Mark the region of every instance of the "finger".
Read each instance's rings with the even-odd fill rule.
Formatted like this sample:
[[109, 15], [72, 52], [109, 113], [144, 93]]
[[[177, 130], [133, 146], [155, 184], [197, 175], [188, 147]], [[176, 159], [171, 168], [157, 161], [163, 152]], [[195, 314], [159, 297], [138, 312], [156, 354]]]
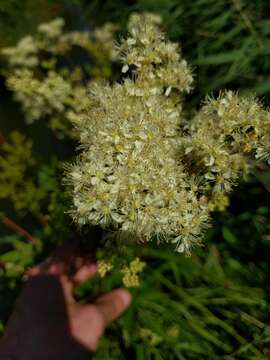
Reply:
[[98, 297], [95, 302], [94, 305], [96, 305], [97, 309], [102, 313], [105, 325], [105, 326], [112, 321], [119, 317], [129, 305], [131, 301], [131, 295], [127, 290], [123, 289], [118, 289], [111, 291], [111, 292]]
[[46, 260], [32, 268], [28, 269], [25, 274], [25, 276], [29, 277], [43, 274], [43, 275], [47, 274], [52, 275], [59, 275], [63, 273], [64, 267], [62, 263], [58, 262], [54, 262], [52, 258], [50, 257], [46, 259]]
[[71, 277], [75, 275], [80, 268], [84, 265], [93, 263], [94, 257], [93, 251], [92, 253], [90, 249], [84, 248], [83, 249], [83, 245], [78, 242], [74, 241], [68, 241], [56, 250], [47, 260], [44, 265], [47, 266], [48, 271], [52, 272], [55, 274], [59, 274], [64, 273]]
[[[72, 281], [74, 277], [80, 269], [85, 266], [88, 268], [94, 261], [94, 254], [88, 251], [90, 249], [84, 249], [79, 245], [73, 241], [71, 242], [67, 242], [56, 250], [55, 250], [53, 254], [44, 261], [38, 265], [31, 269], [26, 272], [25, 277], [26, 278], [30, 276], [41, 274], [47, 274], [59, 276], [63, 274], [67, 275]], [[85, 272], [86, 270], [82, 271]]]
[[73, 295], [74, 285], [70, 280], [70, 278], [65, 275], [59, 275], [58, 278], [62, 286], [63, 294], [65, 301], [67, 304], [71, 304], [75, 303], [75, 300]]
[[81, 284], [91, 278], [94, 277], [97, 272], [97, 265], [95, 264], [88, 264], [90, 265], [85, 265], [81, 267], [73, 277], [68, 276], [64, 274], [58, 276], [63, 288], [64, 293], [66, 301], [69, 303], [74, 303], [75, 300], [73, 295], [73, 291], [75, 287]]
[[84, 282], [90, 279], [96, 275], [98, 269], [97, 264], [93, 263], [91, 264], [87, 264], [81, 267], [74, 276], [73, 278], [73, 282], [77, 285], [79, 285]]

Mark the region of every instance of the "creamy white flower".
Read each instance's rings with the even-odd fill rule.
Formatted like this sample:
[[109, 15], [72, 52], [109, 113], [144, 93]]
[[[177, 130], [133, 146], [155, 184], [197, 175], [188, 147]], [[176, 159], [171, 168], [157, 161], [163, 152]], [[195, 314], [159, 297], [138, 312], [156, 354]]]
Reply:
[[216, 207], [224, 207], [226, 196], [243, 173], [247, 173], [249, 168], [246, 154], [253, 149], [257, 151], [257, 157], [263, 158], [269, 151], [269, 139], [270, 119], [269, 112], [264, 110], [255, 102], [242, 99], [232, 92], [228, 92], [216, 99], [209, 99], [189, 122], [183, 117], [183, 98], [171, 89], [176, 89], [182, 93], [190, 91], [193, 79], [187, 62], [183, 59], [178, 45], [166, 40], [155, 17], [137, 14], [130, 18], [128, 38], [121, 43], [118, 49], [122, 57], [124, 74], [131, 66], [134, 73], [133, 81], [123, 75], [123, 82], [112, 85], [97, 82], [93, 87], [89, 96], [93, 107], [89, 106], [87, 116], [76, 126], [81, 134], [81, 153], [77, 163], [71, 173], [85, 174], [81, 176], [75, 175], [70, 176], [74, 186], [74, 219], [78, 222], [98, 224], [107, 230], [112, 224], [118, 229], [116, 234], [124, 234], [142, 241], [150, 241], [156, 234], [159, 241], [169, 241], [175, 245], [177, 253], [189, 253], [193, 245], [198, 242], [209, 225], [209, 214]]
[[129, 67], [126, 63], [122, 68], [122, 73], [126, 73], [129, 69]]

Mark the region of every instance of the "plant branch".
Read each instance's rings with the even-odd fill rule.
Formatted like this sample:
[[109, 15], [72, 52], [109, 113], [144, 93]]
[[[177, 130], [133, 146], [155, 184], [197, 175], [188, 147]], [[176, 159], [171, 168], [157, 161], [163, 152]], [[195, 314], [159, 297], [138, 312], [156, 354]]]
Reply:
[[5, 225], [19, 234], [24, 237], [30, 242], [32, 242], [34, 241], [34, 237], [27, 231], [19, 225], [14, 222], [14, 221], [7, 217], [4, 217], [2, 221]]

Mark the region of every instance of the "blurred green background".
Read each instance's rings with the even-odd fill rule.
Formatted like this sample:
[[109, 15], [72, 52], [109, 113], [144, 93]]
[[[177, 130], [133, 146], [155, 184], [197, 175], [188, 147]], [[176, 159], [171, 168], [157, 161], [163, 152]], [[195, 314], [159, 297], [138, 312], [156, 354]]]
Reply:
[[[270, 359], [270, 278], [269, 274], [270, 250], [270, 169], [263, 166], [235, 189], [230, 199], [230, 205], [225, 212], [214, 214], [213, 228], [207, 232], [204, 248], [196, 248], [190, 258], [179, 255], [164, 246], [131, 247], [127, 256], [132, 258], [133, 254], [138, 254], [148, 263], [143, 273], [141, 286], [133, 291], [134, 301], [128, 312], [107, 330], [96, 359]], [[270, 4], [268, 0], [156, 0], [123, 1], [119, 0], [88, 1], [84, 0], [0, 0], [0, 48], [15, 45], [23, 36], [34, 33], [38, 24], [60, 17], [66, 19], [66, 30], [92, 30], [109, 21], [119, 25], [118, 38], [124, 33], [128, 14], [134, 11], [150, 11], [162, 15], [166, 30], [171, 40], [180, 42], [184, 56], [193, 67], [195, 78], [195, 89], [186, 99], [187, 110], [191, 112], [198, 107], [208, 93], [217, 95], [221, 88], [238, 90], [242, 93], [255, 93], [265, 105], [270, 106]], [[89, 240], [91, 234], [77, 232], [66, 212], [70, 203], [62, 184], [62, 161], [71, 160], [75, 156], [76, 141], [59, 135], [46, 126], [44, 120], [28, 125], [24, 122], [25, 115], [20, 105], [5, 85], [5, 75], [0, 75], [0, 170], [0, 250], [0, 334], [4, 332], [5, 325], [21, 287], [21, 278], [25, 269], [43, 259], [59, 244], [66, 239], [77, 237], [80, 241]], [[77, 290], [78, 299], [90, 293], [108, 290], [120, 284], [119, 275], [114, 273], [104, 279], [97, 279]], [[17, 192], [10, 196], [4, 180], [9, 178]], [[5, 69], [5, 61], [1, 58], [1, 68]], [[15, 129], [22, 135], [12, 135]]]

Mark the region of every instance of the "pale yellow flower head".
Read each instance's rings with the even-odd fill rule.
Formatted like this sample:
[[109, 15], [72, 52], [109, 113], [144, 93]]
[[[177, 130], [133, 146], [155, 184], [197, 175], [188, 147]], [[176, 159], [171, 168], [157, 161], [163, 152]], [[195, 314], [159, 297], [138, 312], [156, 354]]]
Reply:
[[[87, 88], [94, 78], [108, 77], [111, 71], [110, 62], [116, 60], [116, 52], [113, 46], [115, 32], [117, 27], [110, 23], [91, 31], [65, 31], [65, 21], [61, 18], [57, 18], [49, 22], [40, 24], [34, 34], [25, 36], [14, 46], [1, 49], [1, 53], [6, 59], [6, 67], [4, 71], [6, 76], [6, 85], [14, 94], [14, 98], [21, 103], [25, 116], [26, 122], [31, 123], [40, 119], [47, 119], [52, 130], [57, 130], [70, 136], [74, 136], [70, 129], [72, 128], [71, 123], [77, 123], [83, 118], [85, 109], [89, 106], [89, 98], [87, 94]], [[87, 72], [83, 63], [72, 66], [72, 53], [73, 49], [79, 49], [93, 64], [87, 64]], [[89, 71], [92, 75], [89, 81]]]
[[216, 209], [224, 210], [228, 204], [227, 195], [238, 180], [250, 170], [248, 158], [253, 155], [265, 159], [269, 154], [269, 112], [265, 110], [253, 99], [245, 99], [229, 91], [221, 94], [218, 99], [209, 99], [199, 112], [188, 123], [183, 114], [183, 95], [191, 90], [193, 79], [190, 68], [182, 57], [179, 45], [167, 40], [160, 27], [161, 18], [151, 14], [132, 14], [129, 20], [127, 37], [116, 47], [122, 61], [122, 82], [111, 85], [104, 81], [99, 81], [92, 84], [89, 91], [90, 106], [87, 114], [75, 125], [80, 136], [81, 153], [77, 161], [68, 171], [67, 177], [72, 186], [73, 196], [73, 218], [79, 224], [93, 224], [117, 233], [119, 238], [131, 237], [143, 241], [148, 241], [155, 237], [158, 242], [170, 242], [176, 245], [176, 251], [188, 253], [193, 244], [199, 243], [204, 231], [209, 226], [210, 212]]

